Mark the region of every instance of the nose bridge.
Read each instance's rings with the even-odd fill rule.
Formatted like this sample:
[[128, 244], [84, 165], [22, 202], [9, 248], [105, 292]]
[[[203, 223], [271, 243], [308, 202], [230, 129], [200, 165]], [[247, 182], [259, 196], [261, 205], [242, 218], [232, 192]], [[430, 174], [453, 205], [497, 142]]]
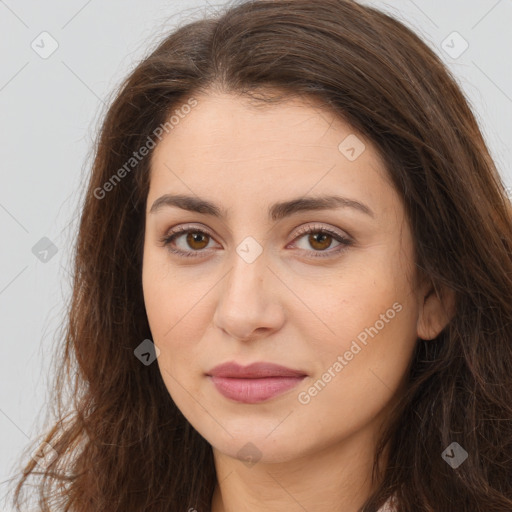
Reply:
[[[254, 245], [249, 242], [242, 242], [236, 249], [236, 253], [233, 255], [232, 268], [228, 275], [228, 279], [226, 285], [223, 295], [237, 301], [246, 299], [254, 301], [264, 293], [264, 286], [265, 274], [268, 273], [267, 262], [261, 246], [261, 251], [257, 251]], [[256, 305], [252, 304], [253, 308]]]
[[242, 242], [233, 254], [232, 266], [221, 289], [214, 317], [214, 321], [217, 326], [238, 339], [249, 338], [252, 332], [260, 328], [272, 329], [277, 328], [282, 319], [276, 299], [275, 293], [270, 293], [268, 280], [271, 273], [267, 267], [267, 260], [262, 251], [255, 256], [255, 246], [247, 246]]

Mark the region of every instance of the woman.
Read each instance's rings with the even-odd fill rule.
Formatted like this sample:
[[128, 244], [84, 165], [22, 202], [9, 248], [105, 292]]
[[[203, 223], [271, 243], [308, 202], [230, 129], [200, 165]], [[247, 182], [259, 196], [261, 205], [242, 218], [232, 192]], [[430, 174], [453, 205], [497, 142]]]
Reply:
[[507, 328], [512, 318], [511, 217], [503, 185], [463, 94], [436, 55], [404, 25], [373, 8], [342, 0], [255, 0], [240, 4], [215, 17], [188, 24], [168, 36], [129, 76], [106, 115], [84, 204], [77, 241], [74, 289], [56, 398], [62, 399], [63, 378], [75, 369], [73, 413], [49, 432], [38, 462], [31, 460], [16, 490], [18, 502], [29, 475], [41, 474], [41, 510], [98, 511], [282, 511], [510, 511], [512, 507], [512, 346]]

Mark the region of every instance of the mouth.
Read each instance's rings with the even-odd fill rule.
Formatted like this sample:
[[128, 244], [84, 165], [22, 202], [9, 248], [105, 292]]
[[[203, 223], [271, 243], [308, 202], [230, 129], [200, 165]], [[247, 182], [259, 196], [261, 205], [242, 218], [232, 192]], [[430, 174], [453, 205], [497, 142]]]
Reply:
[[307, 376], [305, 372], [270, 363], [255, 363], [244, 367], [232, 361], [215, 367], [206, 374], [220, 394], [227, 398], [240, 403], [258, 403], [268, 400], [285, 392], [295, 387]]

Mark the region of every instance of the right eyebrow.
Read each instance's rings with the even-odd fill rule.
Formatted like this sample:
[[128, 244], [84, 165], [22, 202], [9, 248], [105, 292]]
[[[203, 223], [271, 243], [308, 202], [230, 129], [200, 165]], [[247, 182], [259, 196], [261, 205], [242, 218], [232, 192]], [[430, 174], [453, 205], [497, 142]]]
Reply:
[[[276, 221], [281, 219], [303, 211], [323, 210], [341, 208], [352, 208], [373, 218], [375, 214], [366, 204], [349, 198], [335, 195], [325, 196], [315, 197], [301, 197], [287, 201], [275, 203], [269, 207], [268, 214], [271, 219]], [[165, 207], [175, 207], [194, 212], [225, 219], [228, 215], [227, 210], [221, 208], [208, 200], [193, 196], [182, 194], [175, 195], [169, 194], [164, 194], [153, 202], [149, 214], [153, 214]]]

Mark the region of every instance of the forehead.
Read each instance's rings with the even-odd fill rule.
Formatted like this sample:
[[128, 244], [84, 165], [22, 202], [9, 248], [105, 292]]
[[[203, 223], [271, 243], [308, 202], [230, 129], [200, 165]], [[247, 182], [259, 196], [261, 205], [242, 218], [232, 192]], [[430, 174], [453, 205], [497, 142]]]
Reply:
[[368, 202], [382, 200], [382, 187], [390, 187], [383, 162], [371, 142], [358, 133], [348, 124], [314, 100], [294, 98], [272, 103], [255, 102], [234, 94], [217, 93], [195, 96], [197, 105], [184, 115], [155, 148], [151, 164], [150, 196], [176, 188], [187, 193], [196, 193], [202, 196], [220, 194], [236, 202], [235, 191], [241, 202], [253, 199], [261, 203], [267, 198], [279, 198], [318, 193], [337, 192], [345, 195], [364, 194]]
[[252, 99], [239, 95], [224, 93], [214, 93], [196, 97], [197, 105], [187, 114], [183, 116], [164, 140], [156, 149], [155, 153], [159, 153], [169, 145], [176, 146], [185, 141], [203, 153], [229, 149], [230, 153], [256, 153], [263, 157], [271, 151], [274, 158], [296, 151], [296, 146], [300, 146], [318, 157], [318, 151], [336, 149], [340, 138], [354, 132], [352, 128], [312, 98], [301, 98], [292, 97], [272, 103]]

